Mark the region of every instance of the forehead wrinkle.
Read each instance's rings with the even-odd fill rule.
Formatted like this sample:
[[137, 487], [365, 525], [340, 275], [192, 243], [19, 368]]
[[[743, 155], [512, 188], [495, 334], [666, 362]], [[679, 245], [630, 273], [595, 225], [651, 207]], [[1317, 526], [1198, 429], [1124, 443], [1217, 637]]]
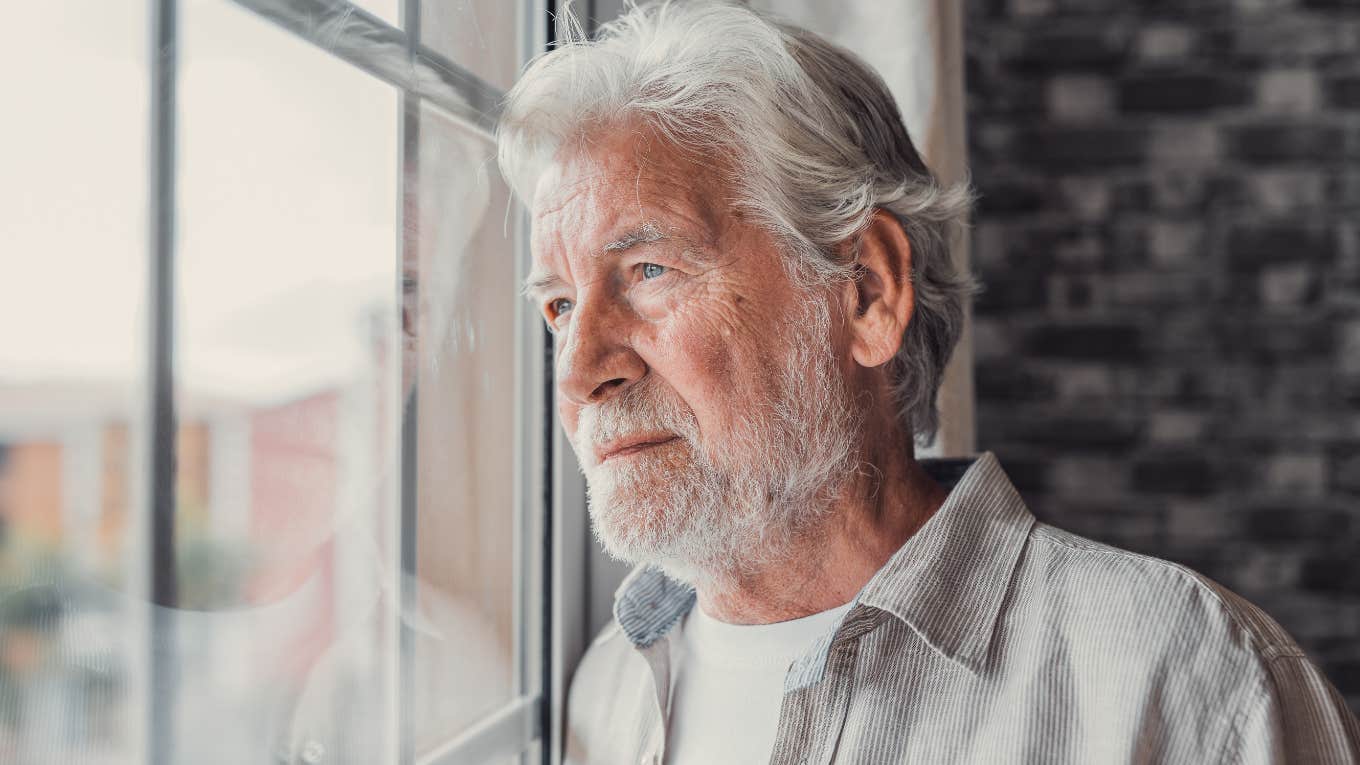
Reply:
[[551, 200], [552, 204], [540, 206], [536, 205], [536, 209], [534, 217], [536, 221], [559, 214], [573, 202], [576, 198], [592, 191], [594, 185], [583, 181], [572, 185], [576, 187], [563, 194], [559, 194], [557, 199]]
[[[598, 261], [605, 256], [617, 255], [644, 244], [675, 241], [684, 246], [679, 257], [701, 266], [716, 266], [724, 259], [721, 244], [725, 228], [733, 223], [722, 204], [723, 178], [685, 156], [656, 156], [649, 141], [635, 141], [623, 161], [606, 153], [602, 156], [582, 147], [559, 157], [559, 161], [580, 171], [578, 177], [540, 199], [535, 222], [536, 230], [554, 219], [580, 217], [572, 208], [583, 205], [614, 220], [614, 227], [600, 219], [594, 226], [596, 230], [619, 227], [620, 210], [608, 215], [608, 203], [592, 197], [620, 184], [624, 200], [631, 197], [632, 214], [641, 221], [585, 253], [587, 261]], [[531, 273], [522, 291], [528, 294], [539, 288], [570, 286], [568, 280], [556, 274], [556, 267]]]

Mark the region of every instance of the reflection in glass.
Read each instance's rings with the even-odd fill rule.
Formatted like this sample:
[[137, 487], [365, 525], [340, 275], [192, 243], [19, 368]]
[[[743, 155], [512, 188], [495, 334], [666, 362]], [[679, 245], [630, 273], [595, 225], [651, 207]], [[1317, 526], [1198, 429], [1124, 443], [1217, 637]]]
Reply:
[[519, 51], [514, 43], [525, 23], [534, 23], [530, 3], [499, 0], [420, 0], [421, 44], [463, 67], [493, 86], [508, 91], [516, 78], [520, 64]]
[[40, 765], [89, 761], [138, 761], [142, 755], [145, 620], [135, 607], [146, 594], [139, 517], [145, 502], [145, 453], [146, 277], [148, 72], [146, 6], [141, 3], [76, 0], [60, 3], [21, 3], [6, 7], [6, 27], [15, 31], [0, 49], [0, 70], [6, 72], [4, 138], [0, 145], [0, 375], [0, 762]]
[[391, 685], [395, 664], [394, 560], [399, 402], [398, 305], [397, 94], [392, 89], [255, 16], [221, 0], [192, 0], [184, 4], [180, 90], [181, 180], [176, 319], [177, 502], [176, 541], [180, 602], [165, 652], [177, 666], [174, 761], [199, 763], [292, 762], [323, 754], [326, 762], [384, 762], [395, 749]]
[[379, 18], [386, 23], [395, 27], [400, 26], [400, 7], [402, 0], [351, 0], [353, 4]]
[[[431, 109], [421, 110], [420, 141], [405, 172], [412, 203], [401, 209], [397, 92], [227, 0], [180, 0], [175, 318], [175, 608], [153, 609], [148, 602], [147, 280], [148, 9], [140, 4], [82, 1], [20, 4], [8, 19], [28, 31], [0, 49], [4, 71], [43, 73], [14, 80], [12, 117], [0, 146], [0, 235], [7, 258], [0, 267], [0, 763], [146, 763], [150, 699], [172, 699], [170, 761], [201, 765], [292, 762], [377, 763], [392, 761], [405, 722], [420, 753], [445, 743], [522, 691], [516, 684], [516, 588], [524, 581], [516, 560], [516, 276], [506, 218], [508, 196], [494, 168], [492, 144]], [[417, 579], [402, 583], [400, 554], [401, 419], [409, 400], [415, 402]], [[488, 7], [467, 25], [512, 41], [513, 9]], [[412, 667], [411, 720], [399, 720], [402, 662]], [[360, 4], [394, 16], [395, 2]], [[417, 595], [403, 608], [402, 589]]]
[[460, 127], [435, 108], [421, 109], [417, 178], [416, 236], [413, 257], [420, 275], [416, 350], [418, 471], [417, 476], [418, 598], [427, 629], [418, 633], [415, 656], [415, 728], [418, 753], [433, 748], [513, 698], [515, 551], [515, 316], [518, 309], [514, 255], [507, 229], [508, 193], [495, 167], [493, 143]]

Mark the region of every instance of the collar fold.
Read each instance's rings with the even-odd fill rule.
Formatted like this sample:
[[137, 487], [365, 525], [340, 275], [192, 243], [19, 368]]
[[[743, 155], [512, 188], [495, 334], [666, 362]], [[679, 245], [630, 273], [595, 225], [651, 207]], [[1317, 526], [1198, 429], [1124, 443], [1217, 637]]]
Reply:
[[991, 452], [984, 452], [969, 467], [935, 515], [899, 549], [861, 591], [857, 602], [888, 612], [907, 624], [936, 650], [976, 672], [984, 664], [999, 613], [1013, 574], [1035, 520]]
[[659, 569], [645, 564], [637, 567], [625, 578], [616, 591], [613, 611], [616, 622], [637, 648], [646, 648], [668, 633], [693, 606], [697, 598], [694, 588], [671, 579]]
[[[992, 453], [986, 452], [973, 460], [921, 460], [922, 467], [945, 486], [954, 486], [940, 510], [914, 534], [864, 586], [848, 614], [801, 665], [801, 686], [820, 678], [829, 644], [870, 623], [862, 605], [893, 615], [918, 633], [934, 650], [974, 671], [980, 670], [986, 659], [997, 618], [1014, 570], [1035, 521]], [[657, 568], [641, 564], [626, 577], [615, 594], [614, 616], [634, 646], [645, 648], [667, 634], [696, 603], [695, 589], [671, 579]]]

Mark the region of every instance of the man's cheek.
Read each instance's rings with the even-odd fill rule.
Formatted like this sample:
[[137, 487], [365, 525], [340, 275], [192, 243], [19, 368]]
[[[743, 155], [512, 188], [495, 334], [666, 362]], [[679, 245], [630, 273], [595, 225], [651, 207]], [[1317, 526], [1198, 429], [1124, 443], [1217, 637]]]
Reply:
[[659, 346], [664, 349], [684, 349], [687, 354], [698, 357], [693, 363], [702, 362], [707, 369], [712, 364], [729, 365], [720, 356], [731, 356], [731, 350], [747, 341], [755, 317], [742, 310], [731, 295], [708, 295], [706, 300], [684, 302], [673, 307], [662, 321], [653, 322], [654, 334]]
[[728, 337], [716, 330], [710, 323], [701, 321], [670, 321], [652, 338], [654, 369], [663, 375], [683, 397], [709, 385], [715, 380], [729, 381], [733, 370]]
[[657, 371], [665, 370], [664, 377], [684, 407], [689, 409], [695, 419], [700, 438], [710, 446], [725, 443], [737, 422], [752, 406], [752, 381], [744, 382], [736, 377], [741, 371], [726, 348], [721, 343], [676, 341], [664, 346], [669, 349], [657, 358]]

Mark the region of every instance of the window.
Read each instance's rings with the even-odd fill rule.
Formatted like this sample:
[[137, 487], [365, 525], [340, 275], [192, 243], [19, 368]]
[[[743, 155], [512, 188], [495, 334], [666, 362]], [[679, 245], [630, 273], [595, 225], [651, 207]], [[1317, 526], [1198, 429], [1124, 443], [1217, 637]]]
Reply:
[[0, 51], [0, 65], [16, 75], [0, 155], [0, 230], [5, 252], [0, 292], [0, 761], [134, 763], [546, 763], [566, 670], [550, 632], [552, 487], [580, 518], [580, 492], [555, 482], [543, 329], [516, 290], [527, 264], [524, 224], [496, 170], [491, 132], [497, 105], [524, 60], [545, 46], [549, 10], [540, 2], [381, 0], [148, 0], [144, 4], [75, 0], [11, 8], [11, 22], [31, 33]]

